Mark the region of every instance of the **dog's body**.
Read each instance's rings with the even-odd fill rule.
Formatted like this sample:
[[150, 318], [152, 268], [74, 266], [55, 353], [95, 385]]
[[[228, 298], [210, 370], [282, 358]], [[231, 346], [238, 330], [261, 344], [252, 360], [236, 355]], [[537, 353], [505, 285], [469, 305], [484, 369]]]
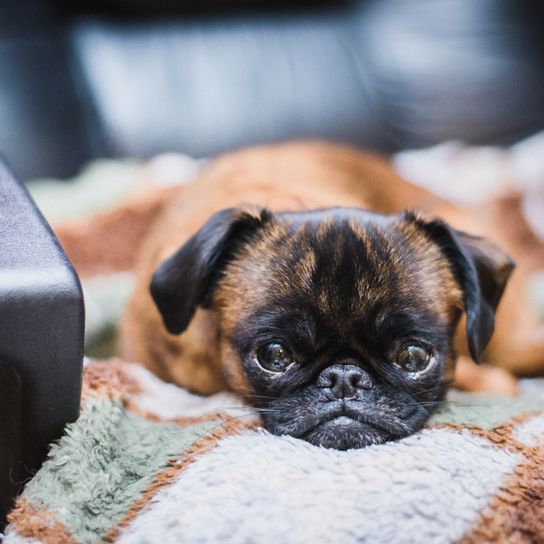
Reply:
[[[172, 202], [157, 222], [144, 245], [137, 272], [137, 285], [123, 322], [123, 356], [142, 363], [160, 376], [204, 395], [228, 388], [243, 394], [267, 396], [277, 385], [260, 385], [236, 343], [245, 335], [243, 324], [256, 319], [268, 305], [271, 313], [279, 305], [311, 308], [321, 316], [308, 319], [309, 334], [327, 339], [328, 346], [334, 344], [345, 368], [359, 369], [358, 355], [367, 348], [339, 339], [354, 321], [369, 329], [370, 306], [408, 314], [420, 311], [426, 328], [437, 327], [436, 342], [442, 346], [443, 357], [436, 355], [442, 373], [425, 402], [434, 403], [443, 396], [443, 384], [453, 377], [455, 359], [451, 338], [464, 307], [467, 311], [467, 294], [457, 264], [446, 263], [444, 244], [461, 245], [459, 259], [474, 258], [473, 273], [478, 273], [481, 291], [488, 307], [475, 310], [493, 313], [511, 270], [511, 261], [494, 246], [453, 235], [445, 225], [411, 215], [384, 217], [409, 209], [453, 219], [453, 227], [465, 229], [464, 213], [398, 177], [383, 159], [344, 147], [308, 142], [256, 148], [228, 155], [215, 161], [196, 182], [185, 188], [179, 199]], [[537, 318], [522, 309], [521, 283], [512, 282], [502, 306], [511, 318], [498, 317], [498, 333], [486, 352], [485, 360], [513, 369], [522, 360], [540, 364], [544, 351], [533, 334]], [[490, 323], [467, 323], [470, 349], [473, 355], [484, 348], [494, 325]], [[330, 430], [306, 439], [314, 442], [339, 447], [363, 445], [403, 434], [395, 431], [384, 437], [372, 436], [365, 442], [327, 443], [324, 437]], [[202, 259], [205, 252], [209, 268], [179, 272], [180, 259]], [[481, 389], [490, 384], [485, 374], [469, 371], [464, 386]], [[153, 294], [163, 316], [153, 302], [149, 287], [160, 264], [174, 254], [169, 263], [155, 277]], [[286, 423], [268, 421], [270, 429], [297, 435]], [[329, 378], [309, 376], [296, 378], [305, 383], [330, 383]], [[492, 376], [500, 381], [497, 389], [513, 387], [506, 375]], [[328, 259], [331, 266], [317, 280], [316, 271]], [[360, 395], [361, 376], [356, 376], [356, 394]], [[274, 354], [283, 353], [281, 344], [273, 344]], [[420, 415], [412, 430], [421, 425], [426, 416]], [[459, 341], [459, 351], [465, 352], [465, 340]], [[221, 271], [209, 270], [211, 260]], [[186, 308], [177, 316], [176, 304]], [[231, 238], [243, 236], [233, 247]], [[360, 262], [359, 243], [365, 258]], [[171, 335], [167, 328], [184, 334]], [[320, 327], [325, 321], [336, 326]]]

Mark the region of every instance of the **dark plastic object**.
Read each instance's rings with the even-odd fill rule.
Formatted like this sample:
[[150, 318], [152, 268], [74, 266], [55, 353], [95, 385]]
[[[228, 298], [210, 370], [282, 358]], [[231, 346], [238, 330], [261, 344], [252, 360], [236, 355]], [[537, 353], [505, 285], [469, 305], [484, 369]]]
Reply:
[[82, 292], [77, 275], [51, 230], [23, 187], [0, 160], [0, 402], [0, 529], [15, 496], [23, 484], [42, 463], [50, 443], [61, 436], [65, 424], [78, 418], [81, 387], [84, 313]]

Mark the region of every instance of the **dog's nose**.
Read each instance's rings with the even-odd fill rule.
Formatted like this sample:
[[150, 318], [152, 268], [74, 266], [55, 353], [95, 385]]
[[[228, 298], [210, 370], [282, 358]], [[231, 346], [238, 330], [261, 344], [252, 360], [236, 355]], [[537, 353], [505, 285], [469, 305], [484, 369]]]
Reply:
[[349, 365], [335, 364], [324, 369], [319, 376], [316, 383], [318, 387], [325, 389], [337, 399], [354, 397], [358, 390], [369, 390], [372, 386], [372, 382], [368, 373], [359, 367], [354, 365]]

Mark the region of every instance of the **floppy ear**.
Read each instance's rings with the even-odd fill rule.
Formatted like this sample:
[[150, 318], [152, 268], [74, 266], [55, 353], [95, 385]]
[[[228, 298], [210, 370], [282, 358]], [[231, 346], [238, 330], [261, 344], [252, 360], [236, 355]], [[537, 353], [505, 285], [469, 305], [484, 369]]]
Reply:
[[449, 261], [456, 278], [462, 288], [466, 318], [466, 332], [470, 353], [474, 361], [478, 362], [494, 331], [496, 310], [508, 280], [515, 266], [513, 260], [488, 240], [455, 230], [440, 220], [427, 221], [411, 216], [415, 221], [440, 248]]
[[264, 209], [256, 212], [237, 208], [228, 208], [220, 211], [211, 216], [198, 232], [194, 235], [172, 255], [164, 261], [153, 275], [150, 287], [151, 295], [161, 314], [167, 330], [173, 334], [179, 334], [186, 329], [199, 305], [206, 307], [210, 300], [213, 286], [220, 268], [234, 252], [236, 248], [270, 218], [270, 213]]

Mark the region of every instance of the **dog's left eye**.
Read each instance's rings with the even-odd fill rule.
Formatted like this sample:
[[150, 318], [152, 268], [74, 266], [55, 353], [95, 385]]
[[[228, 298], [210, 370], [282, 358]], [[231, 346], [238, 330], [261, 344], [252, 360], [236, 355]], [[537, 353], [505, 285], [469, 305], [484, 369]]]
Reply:
[[272, 372], [283, 372], [295, 361], [294, 357], [286, 347], [278, 343], [269, 343], [260, 347], [257, 351], [257, 359], [261, 367]]
[[395, 363], [400, 367], [407, 372], [413, 373], [424, 370], [429, 364], [431, 360], [431, 352], [422, 346], [417, 344], [404, 344], [398, 352], [395, 359]]

